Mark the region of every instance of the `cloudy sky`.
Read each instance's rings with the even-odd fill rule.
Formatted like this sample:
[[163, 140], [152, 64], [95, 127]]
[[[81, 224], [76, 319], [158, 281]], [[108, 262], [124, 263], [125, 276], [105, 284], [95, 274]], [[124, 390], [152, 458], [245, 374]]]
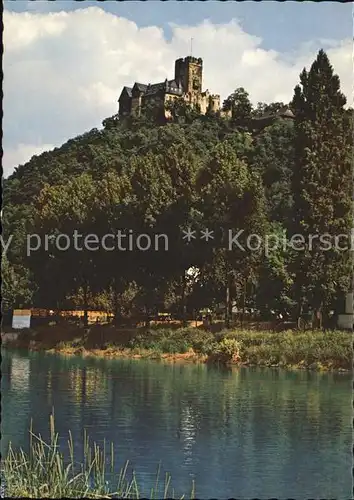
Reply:
[[151, 83], [173, 77], [175, 59], [190, 54], [190, 41], [193, 36], [193, 55], [204, 58], [204, 87], [224, 98], [236, 88], [242, 86], [248, 91], [253, 102], [289, 101], [303, 66], [309, 67], [320, 48], [325, 48], [342, 83], [342, 89], [349, 99], [352, 87], [352, 5], [333, 2], [312, 3], [279, 2], [156, 2], [93, 2], [4, 0], [4, 77], [3, 160], [4, 176], [9, 175], [17, 165], [25, 163], [33, 155], [60, 145], [71, 137], [100, 126], [103, 119], [116, 113], [118, 108], [117, 100], [122, 87], [136, 81]]

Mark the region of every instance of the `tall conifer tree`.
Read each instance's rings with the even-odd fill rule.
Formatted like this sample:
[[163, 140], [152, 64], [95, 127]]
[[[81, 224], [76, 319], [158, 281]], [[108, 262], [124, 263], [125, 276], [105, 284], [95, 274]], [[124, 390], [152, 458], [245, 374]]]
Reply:
[[[350, 252], [332, 248], [325, 251], [326, 245], [314, 236], [330, 234], [332, 244], [335, 237], [344, 234], [349, 236], [352, 225], [352, 176], [351, 153], [352, 136], [345, 106], [346, 99], [340, 90], [340, 80], [334, 73], [326, 52], [320, 50], [308, 73], [305, 68], [300, 76], [300, 84], [295, 89], [293, 104], [296, 118], [295, 123], [296, 142], [295, 147], [295, 163], [293, 176], [294, 209], [293, 232], [302, 234], [306, 240], [305, 251], [294, 251], [295, 292], [299, 305], [307, 304], [317, 312], [316, 318], [321, 318], [321, 312], [325, 312], [338, 294], [349, 289], [352, 264]], [[310, 244], [311, 234], [313, 238], [311, 248]], [[344, 238], [339, 243], [344, 246]]]

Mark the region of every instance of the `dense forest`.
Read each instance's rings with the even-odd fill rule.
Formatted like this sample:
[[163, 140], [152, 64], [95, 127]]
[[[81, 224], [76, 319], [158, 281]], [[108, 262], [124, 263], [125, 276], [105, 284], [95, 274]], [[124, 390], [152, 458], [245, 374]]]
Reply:
[[[338, 302], [349, 289], [352, 265], [349, 252], [331, 248], [324, 251], [317, 240], [302, 252], [283, 244], [265, 253], [263, 247], [244, 252], [238, 245], [227, 246], [227, 234], [243, 230], [239, 242], [245, 244], [249, 235], [256, 234], [262, 239], [300, 234], [307, 240], [310, 234], [349, 235], [352, 225], [352, 110], [345, 108], [346, 100], [340, 90], [340, 83], [325, 53], [321, 49], [310, 69], [302, 71], [289, 107], [294, 115], [292, 119], [276, 116], [284, 103], [259, 104], [254, 109], [245, 90], [240, 87], [225, 100], [223, 108], [233, 111], [230, 119], [213, 114], [203, 116], [178, 100], [171, 106], [172, 120], [164, 124], [152, 109], [120, 122], [118, 115], [104, 120], [102, 129], [96, 129], [70, 140], [61, 147], [34, 157], [26, 165], [20, 165], [3, 184], [3, 240], [12, 239], [2, 263], [4, 308], [21, 307], [103, 309], [114, 313], [116, 319], [162, 311], [172, 311], [184, 316], [202, 308], [214, 308], [222, 302], [227, 320], [233, 305], [240, 310], [253, 309], [265, 318], [275, 312], [296, 319], [307, 306], [326, 317], [329, 311], [341, 307]], [[30, 242], [45, 241], [45, 236], [72, 235], [76, 231], [82, 235], [95, 235], [101, 240], [107, 234], [153, 235], [164, 234], [168, 239], [168, 249], [142, 251], [135, 247], [130, 251], [106, 250], [100, 245], [93, 251], [85, 248], [78, 250], [72, 245], [65, 251], [49, 239], [35, 251], [28, 252], [28, 235], [39, 235]], [[214, 239], [208, 242], [198, 236], [206, 229], [213, 231]], [[197, 236], [188, 243], [183, 236], [189, 227]], [[267, 115], [271, 117], [263, 122], [258, 118]]]

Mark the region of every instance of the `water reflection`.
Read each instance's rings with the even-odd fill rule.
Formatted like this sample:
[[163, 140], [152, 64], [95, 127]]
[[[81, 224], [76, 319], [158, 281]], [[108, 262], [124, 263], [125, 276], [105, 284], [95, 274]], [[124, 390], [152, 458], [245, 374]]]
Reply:
[[17, 446], [26, 446], [30, 416], [34, 417], [35, 431], [48, 436], [48, 417], [54, 405], [57, 427], [65, 444], [69, 428], [73, 433], [78, 453], [82, 453], [83, 428], [87, 429], [92, 439], [101, 444], [104, 438], [116, 444], [116, 463], [122, 465], [128, 457], [147, 489], [151, 484], [159, 461], [171, 473], [177, 492], [189, 492], [192, 477], [196, 479], [198, 498], [239, 498], [300, 498], [319, 497], [349, 498], [351, 490], [351, 383], [349, 375], [290, 372], [263, 369], [218, 369], [205, 366], [169, 365], [140, 361], [111, 361], [92, 358], [67, 358], [50, 355], [4, 351], [2, 366], [3, 417], [2, 422], [2, 453], [10, 440]]
[[193, 414], [193, 409], [189, 405], [183, 406], [182, 404], [181, 414], [181, 418], [180, 431], [181, 439], [183, 443], [183, 451], [185, 456], [184, 465], [188, 465], [193, 463], [193, 445], [195, 444], [196, 432], [196, 424], [197, 424], [195, 416]]
[[8, 371], [11, 382], [11, 385], [14, 390], [24, 392], [28, 390], [29, 386], [30, 365], [30, 361], [28, 358], [24, 358], [19, 356], [14, 356], [11, 360], [11, 367], [9, 373]]

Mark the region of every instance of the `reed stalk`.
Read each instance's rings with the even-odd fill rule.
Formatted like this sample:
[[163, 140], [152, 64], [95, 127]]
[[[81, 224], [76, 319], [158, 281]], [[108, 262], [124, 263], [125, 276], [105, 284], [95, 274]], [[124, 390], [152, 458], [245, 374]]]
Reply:
[[[107, 498], [138, 499], [147, 497], [139, 486], [138, 480], [134, 471], [128, 473], [129, 461], [116, 473], [114, 466], [114, 446], [112, 442], [109, 447], [104, 439], [102, 449], [95, 441], [92, 446], [85, 430], [83, 440], [84, 455], [82, 461], [76, 461], [73, 436], [69, 430], [68, 445], [68, 457], [65, 458], [59, 447], [59, 435], [55, 429], [54, 411], [49, 420], [49, 441], [45, 442], [41, 435], [33, 433], [33, 424], [31, 420], [29, 432], [29, 452], [25, 453], [22, 448], [15, 452], [10, 442], [7, 454], [1, 464], [1, 497], [11, 498]], [[170, 491], [171, 476], [167, 474], [160, 490], [159, 484], [160, 464], [156, 476], [155, 487], [151, 489], [151, 499], [158, 498], [171, 498]], [[194, 483], [192, 489], [192, 495], [194, 490]]]

